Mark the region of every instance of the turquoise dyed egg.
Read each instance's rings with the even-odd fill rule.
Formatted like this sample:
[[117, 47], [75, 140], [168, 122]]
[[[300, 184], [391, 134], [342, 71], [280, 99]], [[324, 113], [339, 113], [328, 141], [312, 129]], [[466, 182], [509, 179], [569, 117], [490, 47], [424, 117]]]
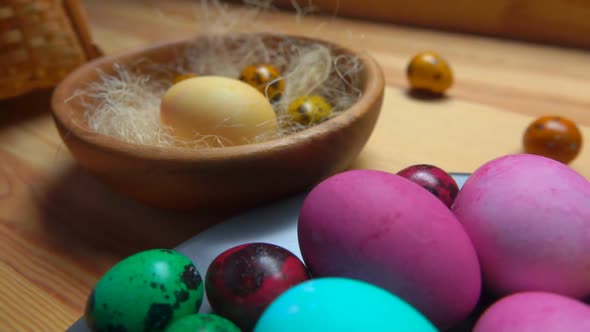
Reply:
[[198, 312], [203, 299], [203, 283], [199, 273], [190, 259], [176, 251], [164, 249], [156, 249], [138, 253], [121, 261], [111, 268], [98, 282], [88, 299], [85, 314], [85, 320], [92, 331], [163, 331], [168, 324], [181, 317]]
[[212, 314], [195, 314], [183, 317], [171, 324], [166, 330], [166, 332], [241, 332], [241, 330], [234, 324], [230, 321], [222, 317]]
[[303, 331], [310, 332], [340, 331], [353, 332], [375, 331], [388, 332], [433, 332], [438, 330], [421, 313], [401, 299], [379, 287], [360, 281], [344, 278], [320, 278], [304, 282], [290, 289], [277, 298], [265, 311], [255, 327], [254, 332], [299, 332]]

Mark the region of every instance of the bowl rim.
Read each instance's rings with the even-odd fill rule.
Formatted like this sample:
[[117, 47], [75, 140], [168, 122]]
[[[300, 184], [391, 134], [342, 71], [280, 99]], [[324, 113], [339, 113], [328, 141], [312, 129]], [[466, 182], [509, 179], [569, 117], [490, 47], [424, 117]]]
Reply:
[[267, 154], [271, 154], [277, 149], [286, 149], [295, 147], [301, 142], [315, 139], [349, 126], [358, 118], [371, 111], [372, 104], [384, 95], [385, 81], [383, 71], [374, 58], [365, 51], [360, 51], [328, 41], [319, 38], [286, 34], [260, 33], [244, 33], [241, 35], [260, 35], [270, 37], [291, 38], [313, 42], [323, 43], [341, 51], [357, 56], [363, 65], [367, 79], [361, 97], [348, 109], [337, 116], [310, 128], [282, 137], [261, 142], [218, 148], [191, 149], [178, 147], [162, 147], [136, 144], [123, 141], [94, 131], [87, 127], [76, 123], [70, 115], [77, 111], [67, 100], [73, 96], [80, 85], [79, 81], [86, 82], [87, 73], [109, 64], [114, 64], [121, 60], [140, 57], [143, 53], [149, 53], [161, 48], [172, 48], [182, 46], [194, 41], [196, 37], [174, 39], [154, 43], [147, 46], [108, 55], [91, 61], [79, 67], [68, 75], [54, 90], [51, 101], [51, 111], [55, 121], [60, 123], [66, 131], [64, 141], [69, 136], [74, 136], [85, 143], [109, 152], [150, 160], [174, 160], [197, 161], [227, 159], [242, 159], [254, 156], [258, 158]]

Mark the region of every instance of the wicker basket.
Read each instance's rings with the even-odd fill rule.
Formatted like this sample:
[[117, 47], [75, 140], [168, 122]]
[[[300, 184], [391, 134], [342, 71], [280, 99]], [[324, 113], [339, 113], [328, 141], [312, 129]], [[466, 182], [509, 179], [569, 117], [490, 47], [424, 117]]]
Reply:
[[34, 89], [53, 87], [58, 83], [72, 70], [91, 59], [100, 55], [99, 51], [92, 43], [85, 15], [78, 1], [74, 0], [1, 0], [0, 5], [0, 100], [24, 94]]

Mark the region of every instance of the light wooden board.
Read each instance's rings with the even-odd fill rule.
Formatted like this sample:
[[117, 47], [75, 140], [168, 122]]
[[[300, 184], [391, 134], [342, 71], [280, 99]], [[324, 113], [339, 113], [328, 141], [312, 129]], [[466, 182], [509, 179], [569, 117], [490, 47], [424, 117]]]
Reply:
[[[498, 107], [455, 98], [450, 98], [440, 101], [422, 101], [409, 97], [403, 89], [388, 88], [383, 109], [376, 129], [371, 139], [353, 167], [358, 168], [373, 168], [388, 171], [395, 171], [407, 166], [420, 163], [432, 163], [452, 172], [472, 172], [487, 161], [506, 154], [522, 153], [522, 137], [524, 130], [534, 118], [529, 115], [506, 111]], [[578, 159], [569, 165], [590, 179], [590, 171], [586, 165], [590, 160], [590, 149], [584, 149]], [[583, 136], [590, 137], [590, 126], [580, 126]]]
[[[325, 13], [337, 13], [342, 16], [376, 20], [393, 23], [401, 23], [416, 26], [442, 28], [450, 30], [498, 36], [508, 38], [587, 48], [590, 47], [590, 19], [590, 1], [538, 0], [510, 0], [476, 1], [452, 0], [441, 1], [435, 0], [367, 0], [363, 1], [349, 0], [314, 0], [310, 2], [312, 7]], [[293, 9], [292, 0], [280, 0], [273, 2], [289, 10]], [[305, 8], [308, 2], [298, 1], [299, 6]]]
[[[385, 101], [377, 127], [366, 148], [351, 167], [380, 169], [393, 172], [413, 163], [432, 163], [451, 171], [472, 171], [487, 160], [501, 155], [520, 151], [522, 135], [527, 124], [541, 114], [557, 114], [571, 118], [581, 125], [585, 137], [590, 139], [590, 53], [581, 50], [563, 49], [367, 22], [325, 18], [297, 20], [290, 15], [275, 13], [263, 15], [259, 21], [285, 32], [308, 35], [315, 35], [366, 50], [382, 64], [388, 84]], [[78, 168], [61, 142], [48, 111], [48, 93], [39, 93], [16, 100], [0, 102], [0, 308], [0, 331], [63, 330], [82, 314], [88, 292], [101, 275], [118, 260], [136, 251], [156, 247], [174, 247], [211, 224], [224, 218], [224, 214], [202, 215], [163, 211], [143, 206], [116, 195]], [[199, 8], [194, 1], [142, 1], [88, 0], [83, 2], [87, 9], [96, 43], [108, 54], [164, 40], [192, 35], [200, 30], [195, 21]], [[438, 101], [417, 100], [406, 95], [405, 66], [412, 54], [425, 49], [435, 49], [446, 56], [454, 69], [456, 83], [445, 100]], [[572, 167], [590, 179], [590, 146], [586, 146]]]

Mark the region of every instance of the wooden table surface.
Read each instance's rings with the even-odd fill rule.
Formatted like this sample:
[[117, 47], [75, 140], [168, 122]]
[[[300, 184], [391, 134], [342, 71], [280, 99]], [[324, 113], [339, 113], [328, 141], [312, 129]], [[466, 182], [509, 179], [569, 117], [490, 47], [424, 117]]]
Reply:
[[[316, 35], [369, 51], [382, 66], [387, 80], [385, 103], [375, 132], [356, 162], [350, 167], [379, 169], [393, 172], [414, 163], [431, 163], [450, 171], [470, 172], [486, 161], [505, 154], [520, 152], [523, 130], [537, 115], [554, 114], [569, 117], [580, 125], [585, 137], [590, 138], [590, 52], [565, 49], [358, 21], [324, 18], [295, 19], [290, 13], [262, 14], [258, 21], [281, 31], [306, 35]], [[83, 313], [87, 294], [101, 275], [118, 260], [134, 252], [155, 247], [173, 247], [226, 216], [222, 214], [204, 215], [164, 211], [144, 206], [114, 194], [78, 167], [59, 138], [49, 113], [48, 100], [51, 92], [40, 92], [26, 97], [0, 102], [0, 331], [55, 331], [65, 329]], [[196, 1], [145, 1], [85, 0], [95, 41], [107, 54], [167, 39], [193, 35], [201, 29], [197, 21], [199, 8]], [[445, 100], [429, 101], [413, 99], [406, 94], [405, 65], [413, 54], [424, 49], [434, 49], [445, 55], [454, 69], [456, 83]], [[590, 146], [570, 165], [590, 179]]]

